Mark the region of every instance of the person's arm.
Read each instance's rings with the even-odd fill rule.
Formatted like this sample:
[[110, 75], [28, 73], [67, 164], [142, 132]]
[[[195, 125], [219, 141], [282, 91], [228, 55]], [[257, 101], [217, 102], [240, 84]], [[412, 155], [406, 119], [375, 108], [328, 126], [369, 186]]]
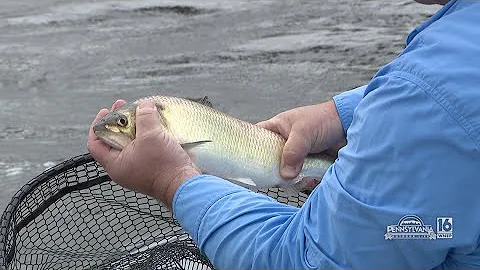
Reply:
[[367, 85], [364, 85], [351, 90], [339, 94], [333, 97], [341, 122], [345, 135], [347, 130], [349, 128], [352, 122], [354, 111], [364, 96], [365, 88], [366, 90]]
[[[309, 198], [303, 207], [299, 209], [279, 203], [262, 195], [256, 194], [215, 177], [205, 175], [192, 178], [186, 182], [177, 190], [173, 205], [174, 215], [216, 267], [220, 269], [307, 269], [330, 268], [408, 268], [427, 269], [441, 265], [448, 257], [449, 253], [464, 252], [475, 249], [477, 239], [474, 224], [479, 222], [475, 215], [468, 215], [464, 206], [477, 197], [480, 183], [474, 179], [477, 159], [471, 157], [478, 149], [456, 120], [426, 92], [425, 84], [417, 83], [414, 78], [405, 78], [393, 74], [374, 79], [369, 86], [369, 92], [358, 106], [348, 134], [348, 144], [340, 150], [339, 157]], [[401, 231], [392, 231], [394, 239], [388, 239], [392, 234], [386, 236], [388, 226], [395, 225], [406, 215], [416, 215], [436, 232], [437, 218], [454, 218], [454, 238], [430, 240], [428, 234], [407, 238], [413, 234], [395, 234]]]

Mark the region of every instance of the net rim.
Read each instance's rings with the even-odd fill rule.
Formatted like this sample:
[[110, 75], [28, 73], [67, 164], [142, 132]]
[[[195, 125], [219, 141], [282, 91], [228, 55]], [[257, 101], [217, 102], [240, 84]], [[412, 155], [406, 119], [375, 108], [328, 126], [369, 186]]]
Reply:
[[12, 198], [5, 209], [1, 217], [0, 230], [0, 269], [6, 269], [7, 249], [7, 242], [8, 232], [12, 225], [11, 221], [18, 207], [25, 197], [33, 190], [50, 179], [52, 177], [60, 173], [66, 172], [68, 170], [88, 163], [94, 161], [94, 159], [90, 153], [85, 153], [66, 160], [44, 171], [37, 176], [30, 180], [19, 189]]

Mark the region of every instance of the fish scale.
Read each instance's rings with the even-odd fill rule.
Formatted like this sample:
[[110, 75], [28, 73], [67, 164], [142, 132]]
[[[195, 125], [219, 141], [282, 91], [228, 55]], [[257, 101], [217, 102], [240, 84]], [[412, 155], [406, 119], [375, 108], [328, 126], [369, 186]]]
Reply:
[[[192, 160], [203, 172], [224, 178], [237, 184], [251, 188], [259, 188], [280, 187], [289, 192], [295, 192], [312, 189], [317, 185], [334, 160], [325, 156], [313, 155], [306, 157], [303, 167], [298, 177], [292, 180], [285, 180], [280, 175], [280, 162], [285, 139], [278, 134], [260, 127], [233, 117], [211, 107], [211, 104], [206, 97], [195, 101], [183, 98], [164, 96], [153, 96], [143, 98], [125, 105], [106, 115], [99, 123], [95, 125], [94, 130], [98, 137], [114, 148], [121, 149], [130, 143], [135, 137], [135, 109], [140, 101], [147, 99], [155, 102], [162, 120], [162, 129], [167, 132], [183, 145]], [[121, 126], [119, 122], [120, 117], [128, 121], [127, 126]]]

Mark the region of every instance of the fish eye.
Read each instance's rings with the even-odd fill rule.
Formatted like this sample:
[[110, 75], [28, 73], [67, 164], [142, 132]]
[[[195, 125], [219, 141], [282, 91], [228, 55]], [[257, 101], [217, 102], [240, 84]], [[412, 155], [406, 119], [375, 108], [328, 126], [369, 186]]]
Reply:
[[125, 127], [128, 123], [128, 121], [125, 116], [121, 116], [118, 120], [117, 122], [120, 126]]

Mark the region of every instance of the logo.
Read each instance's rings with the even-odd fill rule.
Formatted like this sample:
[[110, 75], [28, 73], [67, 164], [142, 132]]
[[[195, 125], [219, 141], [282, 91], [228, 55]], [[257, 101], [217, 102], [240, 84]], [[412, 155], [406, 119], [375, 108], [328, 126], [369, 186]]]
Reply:
[[437, 217], [437, 238], [443, 239], [452, 238], [453, 238], [453, 218], [451, 217]]
[[386, 240], [401, 239], [428, 239], [432, 240], [437, 239], [437, 235], [434, 231], [431, 225], [425, 225], [423, 221], [418, 216], [414, 215], [406, 215], [400, 219], [397, 225], [393, 225], [387, 226], [387, 233], [384, 235]]

